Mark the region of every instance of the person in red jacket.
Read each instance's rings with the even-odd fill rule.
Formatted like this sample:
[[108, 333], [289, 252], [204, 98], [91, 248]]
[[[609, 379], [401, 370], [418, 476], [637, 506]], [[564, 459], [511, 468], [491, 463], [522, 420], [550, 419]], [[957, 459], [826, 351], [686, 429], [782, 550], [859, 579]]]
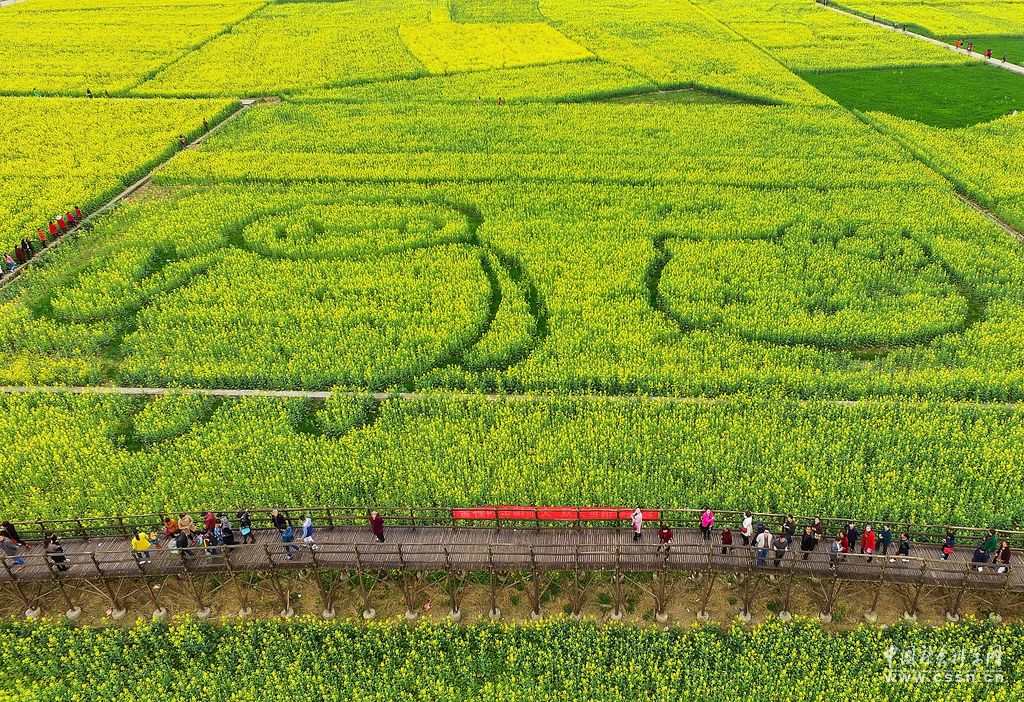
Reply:
[[723, 527], [720, 533], [722, 547], [721, 552], [723, 555], [729, 553], [732, 549], [733, 539], [733, 535], [730, 527], [727, 525]]
[[992, 49], [987, 49], [984, 54], [986, 58], [991, 58], [992, 54]]
[[860, 552], [869, 556], [866, 562], [872, 562], [871, 554], [875, 551], [876, 539], [875, 534], [870, 523], [866, 527], [865, 532], [861, 540], [861, 547]]
[[76, 223], [76, 219], [69, 210], [65, 216], [65, 221], [69, 228], [73, 228]]
[[61, 233], [65, 233], [67, 230], [67, 226], [63, 216], [58, 216], [57, 221], [57, 225], [61, 232]]
[[659, 537], [659, 545], [657, 549], [659, 552], [664, 548], [667, 552], [673, 540], [673, 530], [666, 524], [662, 524], [659, 529], [658, 535]]
[[59, 233], [56, 225], [51, 218], [48, 225], [51, 237], [57, 237]]
[[37, 228], [37, 235], [44, 248], [47, 244], [47, 240], [45, 232], [42, 228]]
[[84, 216], [80, 208], [76, 204], [74, 211], [75, 219], [80, 223], [84, 217]]
[[375, 536], [377, 541], [382, 543], [385, 541], [384, 526], [384, 521], [382, 516], [376, 511], [372, 511], [370, 515], [370, 519], [371, 533]]
[[15, 259], [19, 265], [26, 263], [26, 256], [19, 244], [14, 247], [14, 255]]
[[844, 531], [839, 539], [840, 546], [839, 550], [840, 554], [839, 561], [845, 561], [846, 557], [850, 550], [850, 541], [847, 533]]

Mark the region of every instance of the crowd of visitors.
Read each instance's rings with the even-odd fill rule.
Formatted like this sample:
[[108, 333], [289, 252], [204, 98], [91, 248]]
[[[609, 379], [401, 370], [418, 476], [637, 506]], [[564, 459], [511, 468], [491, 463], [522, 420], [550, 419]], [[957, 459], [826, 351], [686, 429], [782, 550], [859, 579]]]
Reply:
[[59, 215], [54, 219], [50, 219], [46, 227], [38, 227], [36, 231], [37, 243], [28, 237], [23, 238], [19, 244], [15, 245], [13, 253], [5, 251], [3, 255], [4, 269], [0, 269], [0, 277], [13, 273], [21, 266], [27, 263], [38, 253], [49, 246], [61, 237], [75, 229], [84, 219], [84, 212], [76, 205], [73, 210], [69, 210], [63, 215]]
[[[871, 522], [864, 525], [863, 531], [852, 521], [829, 537], [821, 517], [814, 517], [810, 523], [804, 525], [798, 546], [801, 560], [807, 560], [824, 542], [829, 559], [829, 568], [834, 571], [837, 564], [847, 560], [849, 554], [858, 553], [865, 557], [863, 561], [870, 563], [877, 557], [887, 558], [890, 563], [910, 561], [911, 541], [909, 532], [901, 531], [897, 541], [890, 525], [882, 523], [877, 531]], [[793, 547], [799, 527], [795, 515], [787, 515], [778, 526], [776, 534], [763, 520], [756, 521], [752, 512], [748, 511], [743, 514], [739, 529], [742, 546], [754, 548], [753, 556], [757, 566], [767, 566], [770, 560], [777, 567]], [[975, 550], [971, 562], [978, 564], [977, 571], [985, 571], [985, 564], [994, 564], [998, 573], [1005, 573], [1008, 569], [1013, 555], [1008, 540], [999, 540], [995, 529], [989, 529], [985, 538]], [[712, 542], [716, 514], [707, 506], [700, 513], [697, 523], [703, 543]], [[658, 532], [658, 551], [668, 552], [675, 534], [671, 525], [660, 522]], [[644, 514], [640, 508], [636, 508], [631, 515], [630, 521], [634, 543], [642, 541]], [[956, 549], [956, 536], [952, 530], [948, 530], [942, 542], [940, 559], [948, 561]], [[733, 551], [733, 533], [730, 526], [723, 526], [719, 533], [721, 554], [725, 555]]]

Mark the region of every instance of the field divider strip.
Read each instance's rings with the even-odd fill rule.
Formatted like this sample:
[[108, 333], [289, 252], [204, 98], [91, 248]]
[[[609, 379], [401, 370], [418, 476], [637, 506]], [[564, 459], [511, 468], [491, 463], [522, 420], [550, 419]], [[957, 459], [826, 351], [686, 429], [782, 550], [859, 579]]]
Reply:
[[896, 26], [890, 25], [880, 20], [876, 21], [855, 12], [842, 8], [831, 3], [820, 0], [815, 0], [819, 4], [829, 10], [858, 20], [862, 22], [906, 36], [912, 37], [949, 50], [960, 55], [984, 62], [989, 65], [999, 68], [1024, 76], [1024, 67], [1010, 62], [1004, 62], [994, 57], [986, 58], [983, 54], [977, 51], [969, 52], [965, 49], [957, 47], [946, 42], [919, 34], [905, 29], [900, 29]]
[[[396, 400], [415, 402], [439, 397], [467, 400], [481, 400], [489, 402], [526, 402], [567, 399], [600, 402], [621, 402], [640, 401], [673, 405], [723, 405], [738, 397], [733, 395], [700, 396], [696, 395], [663, 395], [580, 393], [488, 393], [441, 389], [424, 391], [297, 390], [242, 388], [152, 387], [126, 386], [73, 386], [65, 385], [43, 386], [10, 386], [0, 386], [0, 395], [24, 395], [38, 393], [54, 395], [121, 395], [139, 397], [157, 397], [178, 394], [240, 399], [250, 397], [324, 400], [334, 397], [362, 398], [380, 402]], [[787, 397], [786, 400], [806, 404], [816, 403], [839, 407], [856, 407], [878, 401], [902, 400], [904, 405], [931, 405], [940, 403], [988, 409], [1000, 409], [1013, 411], [1024, 408], [1024, 403], [1004, 400], [991, 401], [950, 398], [910, 398], [895, 396], [881, 396], [852, 399]]]

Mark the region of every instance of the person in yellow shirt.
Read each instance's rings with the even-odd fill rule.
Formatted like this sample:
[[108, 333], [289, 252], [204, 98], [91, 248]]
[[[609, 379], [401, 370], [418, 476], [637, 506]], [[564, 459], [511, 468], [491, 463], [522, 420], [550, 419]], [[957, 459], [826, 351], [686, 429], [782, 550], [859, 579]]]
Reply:
[[131, 544], [133, 554], [139, 564], [145, 564], [151, 562], [150, 552], [151, 542], [146, 534], [135, 530], [132, 537]]

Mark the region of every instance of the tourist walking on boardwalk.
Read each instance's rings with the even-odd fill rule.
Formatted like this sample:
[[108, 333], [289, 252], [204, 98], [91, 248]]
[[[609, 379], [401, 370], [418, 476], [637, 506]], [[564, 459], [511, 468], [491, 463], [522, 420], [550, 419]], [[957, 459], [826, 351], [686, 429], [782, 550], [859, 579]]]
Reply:
[[216, 517], [212, 511], [208, 511], [204, 517], [204, 528], [207, 533], [213, 531], [216, 526], [218, 521]]
[[279, 531], [284, 531], [288, 526], [288, 519], [275, 508], [271, 510], [271, 522], [274, 528], [275, 528]]
[[749, 546], [752, 537], [753, 523], [752, 513], [750, 511], [746, 511], [741, 524], [740, 533], [744, 546]]
[[824, 539], [826, 533], [825, 526], [820, 517], [816, 516], [811, 527], [817, 543], [821, 543]]
[[834, 571], [838, 560], [843, 552], [843, 542], [846, 538], [845, 534], [843, 534], [833, 539], [833, 540], [829, 545], [829, 568]]
[[251, 521], [252, 518], [249, 509], [243, 509], [236, 514], [239, 522], [240, 533], [242, 537], [242, 544], [251, 543], [256, 543], [255, 537], [253, 533]]
[[994, 557], [994, 561], [1002, 565], [996, 571], [1001, 574], [1007, 572], [1012, 555], [1012, 551], [1007, 540], [1003, 540], [1000, 545], [998, 550]]
[[893, 536], [891, 529], [888, 524], [883, 524], [880, 532], [879, 533], [879, 541], [881, 548], [881, 554], [887, 557], [889, 548], [892, 542]]
[[720, 552], [724, 555], [732, 551], [733, 537], [732, 531], [727, 524], [721, 531], [720, 534], [722, 547]]
[[950, 529], [947, 533], [944, 539], [942, 549], [942, 560], [948, 560], [954, 551], [956, 541], [954, 533]]
[[226, 528], [232, 528], [227, 513], [218, 513], [219, 525], [222, 530]]
[[196, 525], [192, 517], [186, 513], [180, 513], [178, 521], [178, 529], [189, 539], [196, 533]]
[[976, 548], [972, 558], [972, 563], [977, 564], [977, 570], [981, 573], [984, 569], [983, 564], [987, 564], [989, 561], [989, 553], [982, 544]]
[[2, 535], [0, 538], [0, 548], [3, 552], [5, 557], [13, 559], [13, 563], [18, 566], [25, 565], [25, 560], [18, 556], [18, 544], [8, 536]]
[[860, 533], [854, 522], [849, 522], [846, 531], [846, 535], [848, 543], [848, 551], [852, 551], [855, 549], [860, 538]]
[[999, 544], [998, 538], [994, 529], [989, 529], [988, 534], [982, 545], [985, 550], [992, 556], [992, 560], [994, 561]]
[[839, 547], [840, 554], [839, 561], [846, 561], [846, 555], [851, 551], [851, 544], [848, 531], [838, 537], [840, 548]]
[[308, 546], [312, 550], [317, 550], [318, 547], [315, 543], [313, 535], [313, 524], [311, 516], [307, 515], [304, 518], [302, 526], [302, 535], [303, 543]]
[[808, 560], [810, 553], [813, 551], [817, 544], [817, 540], [811, 526], [806, 526], [801, 539], [800, 548], [803, 553], [802, 558], [804, 560]]
[[758, 566], [765, 566], [767, 563], [768, 552], [772, 544], [772, 534], [767, 528], [756, 536], [755, 543], [757, 560], [756, 562]]
[[[903, 562], [909, 562], [910, 543], [909, 532], [902, 532], [897, 554]], [[895, 562], [894, 558], [889, 561], [891, 562]]]
[[4, 521], [0, 522], [0, 534], [6, 536], [15, 542], [19, 546], [23, 547], [28, 550], [28, 545], [20, 536], [15, 526], [9, 521]]
[[70, 567], [64, 554], [63, 547], [58, 538], [51, 532], [44, 535], [44, 551], [47, 555], [58, 571], [67, 571]]
[[714, 525], [714, 513], [709, 507], [705, 507], [700, 518], [700, 528], [704, 541], [710, 541], [711, 531]]
[[11, 257], [9, 253], [5, 252], [4, 255], [4, 262], [8, 267], [8, 272], [13, 273], [17, 269], [17, 265], [13, 258]]
[[774, 566], [777, 568], [781, 566], [781, 563], [789, 547], [789, 543], [784, 535], [780, 534], [780, 536], [774, 540], [774, 549], [775, 553]]
[[371, 531], [378, 542], [382, 543], [385, 541], [384, 522], [383, 517], [375, 510], [370, 513], [370, 521]]
[[184, 558], [189, 558], [195, 556], [190, 547], [190, 538], [185, 532], [180, 529], [175, 533], [175, 545], [173, 550], [179, 554]]
[[132, 552], [135, 559], [140, 565], [152, 562], [150, 551], [151, 543], [147, 534], [134, 529], [131, 541]]
[[782, 536], [786, 539], [787, 547], [791, 546], [794, 539], [797, 526], [795, 516], [789, 514], [784, 521], [781, 529]]
[[657, 550], [659, 553], [663, 548], [668, 554], [673, 537], [673, 530], [666, 524], [662, 524], [659, 529], [658, 533], [659, 543]]
[[643, 514], [641, 508], [637, 507], [633, 512], [630, 519], [633, 533], [633, 541], [638, 542], [641, 540], [642, 536]]
[[290, 525], [280, 532], [281, 536], [281, 540], [284, 545], [285, 554], [288, 560], [292, 560], [291, 550], [299, 551], [299, 546], [294, 545], [295, 534], [293, 529]]
[[[165, 543], [169, 544], [174, 541], [176, 533], [179, 531], [178, 521], [172, 517], [165, 517], [164, 524], [163, 533], [165, 537]], [[158, 543], [157, 547], [161, 547]]]
[[[237, 544], [234, 532], [229, 523], [227, 526], [221, 526], [221, 541], [224, 547], [229, 547], [236, 546]], [[225, 556], [230, 557], [231, 551], [229, 548], [225, 548]]]
[[860, 553], [868, 555], [867, 562], [871, 562], [873, 560], [871, 556], [874, 552], [876, 544], [876, 537], [871, 524], [867, 524], [865, 530], [861, 545]]

